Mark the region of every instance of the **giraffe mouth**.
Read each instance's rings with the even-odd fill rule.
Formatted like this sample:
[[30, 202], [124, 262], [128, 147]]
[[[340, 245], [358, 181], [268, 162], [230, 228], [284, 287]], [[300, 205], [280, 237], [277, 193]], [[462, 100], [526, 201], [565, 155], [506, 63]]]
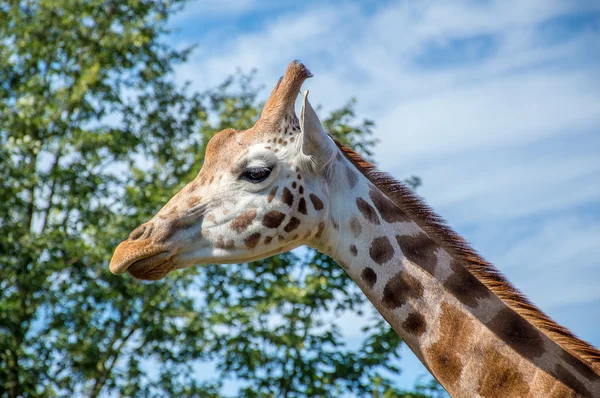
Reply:
[[134, 278], [142, 280], [156, 280], [161, 279], [169, 273], [174, 267], [171, 258], [171, 253], [167, 251], [163, 251], [144, 258], [136, 260], [127, 267], [127, 272], [131, 274]]

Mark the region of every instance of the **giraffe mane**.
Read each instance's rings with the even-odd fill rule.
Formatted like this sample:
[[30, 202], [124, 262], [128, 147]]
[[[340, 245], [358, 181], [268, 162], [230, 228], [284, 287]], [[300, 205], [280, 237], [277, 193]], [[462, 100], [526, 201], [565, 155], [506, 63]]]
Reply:
[[345, 156], [364, 176], [387, 196], [439, 245], [446, 250], [455, 258], [475, 277], [510, 308], [576, 358], [596, 372], [600, 372], [600, 351], [588, 343], [578, 338], [568, 329], [559, 325], [527, 299], [521, 292], [508, 282], [496, 267], [482, 258], [463, 238], [450, 228], [443, 218], [438, 215], [418, 196], [408, 187], [391, 176], [387, 173], [379, 171], [376, 166], [366, 160], [358, 153], [342, 144], [332, 137], [335, 143]]

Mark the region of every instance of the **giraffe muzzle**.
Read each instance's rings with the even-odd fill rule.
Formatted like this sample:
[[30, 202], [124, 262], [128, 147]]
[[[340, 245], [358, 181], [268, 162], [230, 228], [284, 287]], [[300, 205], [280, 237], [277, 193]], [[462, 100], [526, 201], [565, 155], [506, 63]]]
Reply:
[[173, 269], [172, 252], [166, 244], [157, 242], [157, 235], [164, 235], [159, 232], [162, 228], [155, 229], [153, 223], [146, 223], [137, 228], [130, 234], [128, 238], [120, 243], [115, 250], [109, 265], [109, 268], [112, 273], [117, 275], [128, 272], [137, 279], [150, 280], [155, 280], [160, 279]]

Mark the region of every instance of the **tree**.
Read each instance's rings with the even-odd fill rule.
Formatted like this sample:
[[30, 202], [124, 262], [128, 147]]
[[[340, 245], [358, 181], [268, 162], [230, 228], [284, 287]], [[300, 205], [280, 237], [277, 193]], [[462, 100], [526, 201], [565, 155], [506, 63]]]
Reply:
[[[177, 51], [164, 44], [166, 19], [182, 5], [179, 0], [61, 1], [36, 1], [0, 3], [0, 396], [99, 395], [113, 391], [126, 396], [221, 396], [221, 380], [199, 380], [193, 367], [204, 361], [215, 361], [221, 377], [234, 377], [242, 382], [241, 396], [337, 396], [350, 389], [360, 394], [426, 396], [397, 390], [381, 370], [399, 371], [391, 364], [401, 341], [378, 316], [366, 331], [362, 348], [350, 349], [340, 344], [340, 331], [326, 314], [363, 308], [364, 299], [338, 265], [310, 249], [248, 264], [199, 267], [171, 274], [163, 281], [149, 284], [111, 275], [106, 268], [114, 247], [134, 227], [150, 217], [201, 168], [205, 145], [215, 132], [227, 127], [244, 128], [252, 125], [262, 108], [251, 76], [242, 74], [205, 93], [194, 93], [172, 82], [173, 66], [185, 61], [189, 50]], [[338, 138], [369, 155], [374, 143], [371, 137], [372, 121], [358, 122], [351, 103], [327, 117], [324, 125]]]

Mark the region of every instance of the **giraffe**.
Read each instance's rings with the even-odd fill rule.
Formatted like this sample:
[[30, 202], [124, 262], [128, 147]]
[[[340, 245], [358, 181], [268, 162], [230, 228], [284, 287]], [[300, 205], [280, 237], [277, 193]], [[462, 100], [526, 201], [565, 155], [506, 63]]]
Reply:
[[129, 273], [136, 279], [159, 280], [172, 271], [204, 263], [239, 263], [264, 258], [305, 244], [331, 256], [356, 283], [369, 300], [446, 390], [454, 397], [600, 397], [600, 352], [555, 323], [521, 294], [409, 189], [327, 135], [308, 99], [308, 90], [303, 93], [300, 119], [295, 115], [294, 105], [303, 82], [313, 74], [302, 64], [294, 60], [274, 88], [256, 125], [245, 131], [225, 130], [212, 137], [207, 146], [205, 162], [198, 175], [179, 192], [149, 221], [138, 227], [116, 248], [108, 268], [115, 274]]

